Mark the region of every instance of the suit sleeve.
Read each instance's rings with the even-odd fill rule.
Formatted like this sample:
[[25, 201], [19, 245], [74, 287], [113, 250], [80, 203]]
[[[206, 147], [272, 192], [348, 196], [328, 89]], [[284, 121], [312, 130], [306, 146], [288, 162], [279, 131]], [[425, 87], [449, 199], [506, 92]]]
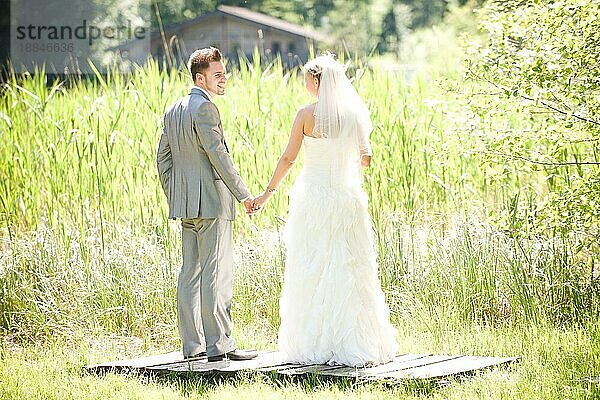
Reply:
[[168, 191], [171, 175], [171, 171], [173, 163], [170, 146], [168, 141], [168, 137], [166, 131], [166, 127], [163, 127], [161, 136], [159, 141], [156, 158], [158, 171], [160, 182], [164, 192], [168, 197]]
[[225, 146], [223, 134], [220, 123], [220, 118], [218, 110], [212, 102], [205, 102], [199, 106], [194, 119], [195, 128], [201, 144], [206, 152], [211, 163], [214, 169], [230, 191], [239, 203], [252, 195], [235, 167], [232, 159]]

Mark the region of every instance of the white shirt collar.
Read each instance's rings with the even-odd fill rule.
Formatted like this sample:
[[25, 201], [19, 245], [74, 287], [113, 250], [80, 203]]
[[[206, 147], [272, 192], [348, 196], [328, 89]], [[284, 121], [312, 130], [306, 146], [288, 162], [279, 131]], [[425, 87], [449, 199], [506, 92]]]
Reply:
[[194, 87], [197, 87], [199, 89], [204, 93], [205, 93], [209, 100], [212, 101], [212, 97], [208, 91], [204, 89], [197, 86]]

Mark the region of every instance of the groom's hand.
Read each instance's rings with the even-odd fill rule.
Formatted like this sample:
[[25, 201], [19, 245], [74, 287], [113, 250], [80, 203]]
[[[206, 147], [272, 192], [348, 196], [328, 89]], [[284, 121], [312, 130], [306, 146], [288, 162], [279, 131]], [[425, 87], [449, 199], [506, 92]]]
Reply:
[[252, 219], [255, 211], [254, 212], [253, 202], [254, 204], [254, 199], [253, 197], [249, 197], [245, 200], [244, 201], [244, 207], [245, 205], [247, 215]]

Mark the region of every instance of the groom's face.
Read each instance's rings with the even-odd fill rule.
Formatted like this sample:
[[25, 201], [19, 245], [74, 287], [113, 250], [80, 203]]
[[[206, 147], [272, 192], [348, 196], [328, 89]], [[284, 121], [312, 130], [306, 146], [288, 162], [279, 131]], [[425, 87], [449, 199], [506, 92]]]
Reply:
[[219, 95], [224, 95], [225, 91], [225, 87], [227, 80], [226, 72], [225, 67], [222, 61], [214, 61], [209, 63], [209, 67], [202, 75], [200, 79], [201, 83], [203, 83], [203, 88], [209, 92], [212, 96]]

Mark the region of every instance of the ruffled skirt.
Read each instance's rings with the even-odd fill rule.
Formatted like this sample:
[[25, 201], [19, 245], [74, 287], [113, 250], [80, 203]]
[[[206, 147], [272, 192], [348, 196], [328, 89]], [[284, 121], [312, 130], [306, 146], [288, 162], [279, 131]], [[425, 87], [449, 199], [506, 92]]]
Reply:
[[290, 208], [284, 235], [286, 258], [284, 281], [280, 303], [281, 326], [279, 332], [279, 349], [288, 361], [306, 364], [339, 364], [353, 366], [375, 365], [390, 361], [397, 352], [396, 331], [389, 319], [390, 312], [385, 300], [378, 277], [372, 227], [367, 208], [367, 197], [361, 187], [333, 187], [307, 182], [304, 175], [299, 176], [290, 195]]

